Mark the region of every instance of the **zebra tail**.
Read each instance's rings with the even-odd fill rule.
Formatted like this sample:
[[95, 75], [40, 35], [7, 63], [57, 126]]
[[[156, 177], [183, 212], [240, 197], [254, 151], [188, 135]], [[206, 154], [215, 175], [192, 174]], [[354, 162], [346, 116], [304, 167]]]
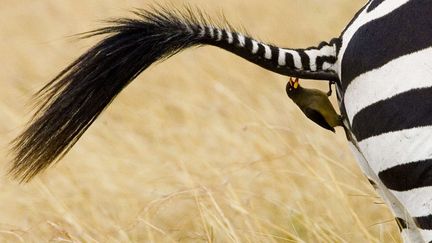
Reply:
[[[323, 69], [326, 62], [330, 63], [336, 59], [333, 55], [314, 56], [317, 66], [309, 65], [311, 59], [307, 52], [317, 53], [316, 50], [298, 50], [284, 49], [265, 44], [235, 32], [231, 27], [219, 28], [201, 12], [187, 8], [183, 11], [161, 8], [148, 11], [142, 10], [134, 12], [138, 17], [113, 20], [110, 26], [85, 33], [82, 37], [107, 36], [62, 71], [36, 94], [38, 108], [32, 120], [24, 132], [12, 142], [14, 156], [9, 174], [23, 182], [26, 182], [64, 156], [78, 140], [87, 129], [118, 94], [124, 88], [143, 71], [152, 64], [165, 59], [189, 47], [206, 44], [222, 48], [272, 71], [291, 76], [320, 79], [333, 79], [337, 77], [334, 72]], [[329, 48], [325, 45], [321, 45], [321, 49]]]

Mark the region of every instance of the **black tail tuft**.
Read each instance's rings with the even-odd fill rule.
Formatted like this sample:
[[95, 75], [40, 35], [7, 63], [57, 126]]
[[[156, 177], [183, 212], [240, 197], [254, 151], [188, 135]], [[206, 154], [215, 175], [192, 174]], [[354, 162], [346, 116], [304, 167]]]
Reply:
[[311, 69], [310, 58], [306, 52], [312, 49], [289, 49], [263, 43], [236, 31], [223, 19], [220, 25], [212, 21], [198, 10], [187, 7], [182, 11], [160, 7], [149, 11], [140, 10], [135, 12], [136, 18], [117, 19], [109, 22], [110, 26], [86, 33], [82, 37], [88, 37], [105, 35], [105, 38], [77, 59], [37, 93], [39, 108], [29, 126], [13, 143], [15, 155], [10, 173], [22, 181], [27, 181], [65, 155], [100, 114], [120, 92], [124, 88], [143, 71], [152, 64], [167, 58], [188, 47], [200, 45], [212, 45], [230, 52], [271, 71], [294, 77], [324, 80], [338, 80], [337, 74], [330, 68], [322, 69], [324, 63], [331, 64], [336, 61], [336, 53], [328, 50], [335, 50], [334, 43], [324, 44], [330, 48], [314, 47], [316, 63], [314, 71]]
[[208, 23], [203, 14], [197, 14], [189, 8], [184, 11], [173, 11], [160, 8], [152, 11], [136, 11], [137, 19], [121, 19], [110, 21], [111, 26], [85, 33], [84, 38], [107, 34], [105, 38], [67, 67], [56, 77], [37, 93], [39, 107], [32, 122], [24, 132], [14, 140], [13, 145], [15, 156], [10, 174], [26, 182], [66, 154], [93, 122], [118, 94], [124, 88], [138, 75], [153, 63], [168, 57], [188, 47], [199, 44], [200, 32]]

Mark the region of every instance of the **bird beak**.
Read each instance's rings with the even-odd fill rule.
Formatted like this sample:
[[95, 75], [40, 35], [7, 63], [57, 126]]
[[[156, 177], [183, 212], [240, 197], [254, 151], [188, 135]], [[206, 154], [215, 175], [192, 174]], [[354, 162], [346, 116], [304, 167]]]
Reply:
[[299, 79], [297, 78], [293, 79], [291, 76], [289, 80], [289, 85], [295, 89], [299, 87]]
[[297, 77], [294, 81], [293, 85], [294, 89], [297, 89], [299, 86], [299, 80]]

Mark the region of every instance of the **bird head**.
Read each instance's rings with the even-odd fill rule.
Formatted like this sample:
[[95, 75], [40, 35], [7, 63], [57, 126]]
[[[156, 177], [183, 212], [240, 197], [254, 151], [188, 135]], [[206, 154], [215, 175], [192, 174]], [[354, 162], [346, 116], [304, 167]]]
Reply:
[[290, 79], [286, 86], [286, 91], [289, 97], [294, 94], [297, 93], [300, 89], [299, 79], [298, 78], [292, 79], [294, 78], [290, 78]]

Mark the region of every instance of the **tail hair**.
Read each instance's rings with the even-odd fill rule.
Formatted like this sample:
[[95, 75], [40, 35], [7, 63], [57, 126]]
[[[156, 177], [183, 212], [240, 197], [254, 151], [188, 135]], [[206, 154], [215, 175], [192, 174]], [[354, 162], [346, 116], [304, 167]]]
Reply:
[[230, 52], [271, 71], [290, 76], [321, 80], [337, 80], [338, 76], [332, 68], [337, 59], [335, 50], [339, 39], [334, 39], [329, 43], [323, 42], [319, 46], [306, 49], [294, 49], [282, 48], [269, 44], [263, 43], [234, 30], [224, 19], [218, 24], [196, 9], [189, 7], [179, 10], [159, 6], [150, 10], [138, 10], [134, 12], [137, 17], [112, 20], [109, 26], [85, 33], [82, 37], [105, 36], [102, 40], [62, 71], [35, 95], [39, 107], [27, 129], [13, 141], [14, 160], [9, 174], [26, 182], [65, 155], [101, 113], [127, 85], [152, 64], [165, 59], [189, 47], [203, 45], [212, 45]]
[[169, 57], [184, 49], [200, 43], [200, 34], [211, 20], [202, 13], [187, 6], [184, 10], [176, 10], [159, 7], [151, 10], [138, 10], [133, 13], [139, 18], [129, 18], [119, 19], [108, 21], [112, 25], [82, 34], [84, 38], [102, 35], [107, 36], [62, 71], [36, 94], [36, 99], [39, 106], [31, 122], [22, 134], [15, 139], [12, 144], [15, 156], [9, 173], [23, 182], [28, 181], [65, 155], [101, 113], [125, 87], [150, 65]]

